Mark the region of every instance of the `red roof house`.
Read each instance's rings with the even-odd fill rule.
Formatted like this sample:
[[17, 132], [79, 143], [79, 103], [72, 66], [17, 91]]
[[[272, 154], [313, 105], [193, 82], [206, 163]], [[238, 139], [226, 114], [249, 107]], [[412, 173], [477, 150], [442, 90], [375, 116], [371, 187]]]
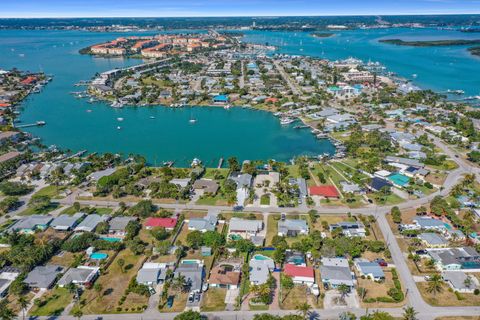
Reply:
[[21, 83], [26, 85], [34, 83], [37, 79], [37, 78], [33, 76], [29, 76], [27, 77], [21, 81]]
[[268, 97], [270, 98], [266, 98], [265, 101], [267, 103], [275, 103], [279, 101], [279, 99], [274, 97]]
[[290, 264], [286, 264], [284, 268], [284, 274], [291, 277], [292, 279], [295, 283], [304, 284], [313, 284], [315, 281], [314, 271], [312, 267], [296, 266], [298, 265]]
[[11, 104], [9, 103], [0, 103], [0, 108], [7, 108], [11, 106]]
[[156, 227], [162, 227], [168, 230], [168, 229], [171, 230], [176, 226], [177, 222], [177, 218], [167, 218], [149, 217], [145, 222], [145, 226], [148, 230], [149, 229]]
[[328, 198], [337, 198], [339, 197], [339, 193], [335, 186], [331, 185], [325, 185], [321, 186], [313, 186], [309, 187], [309, 194], [312, 196], [322, 196]]

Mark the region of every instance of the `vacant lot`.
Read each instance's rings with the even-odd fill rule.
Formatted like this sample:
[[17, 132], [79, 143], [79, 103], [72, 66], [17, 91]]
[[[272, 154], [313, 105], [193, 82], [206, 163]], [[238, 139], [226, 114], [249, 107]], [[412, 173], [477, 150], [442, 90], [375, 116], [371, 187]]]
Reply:
[[34, 305], [30, 311], [28, 315], [35, 316], [59, 316], [72, 300], [73, 294], [69, 292], [69, 290], [65, 288], [55, 288], [55, 289], [41, 297], [40, 300], [46, 302], [46, 304], [40, 307]]
[[[385, 281], [380, 283], [367, 279], [363, 279], [357, 275], [358, 288], [364, 288], [366, 293], [364, 298], [365, 300], [373, 298], [388, 297], [388, 290], [394, 287], [394, 284], [392, 279], [392, 275], [390, 271], [384, 270], [385, 274]], [[390, 303], [380, 302], [366, 303], [361, 300], [361, 306], [367, 308], [379, 308], [398, 307], [404, 305], [405, 301], [397, 303]]]
[[441, 292], [438, 292], [435, 294], [427, 292], [428, 282], [418, 282], [417, 285], [420, 291], [422, 296], [426, 302], [434, 306], [480, 306], [480, 295], [469, 294], [465, 293], [459, 293], [458, 296], [451, 289], [447, 284], [443, 283]]
[[206, 292], [205, 292], [202, 299], [202, 303], [201, 310], [206, 312], [211, 311], [221, 311], [225, 310], [226, 305], [224, 301], [225, 301], [225, 298], [227, 289], [219, 288], [211, 288]]
[[[128, 248], [120, 252], [104, 274], [101, 275], [97, 281], [103, 288], [102, 293], [98, 293], [92, 289], [86, 290], [81, 298], [85, 300], [86, 304], [81, 310], [86, 314], [115, 313], [117, 307], [128, 308], [130, 309], [145, 305], [148, 301], [148, 297], [142, 297], [141, 301], [137, 301], [140, 299], [127, 299], [125, 303], [121, 307], [118, 303], [128, 286], [131, 279], [136, 276], [137, 271], [141, 266], [143, 262], [143, 256], [135, 256]], [[123, 258], [124, 264], [123, 268], [116, 262]]]

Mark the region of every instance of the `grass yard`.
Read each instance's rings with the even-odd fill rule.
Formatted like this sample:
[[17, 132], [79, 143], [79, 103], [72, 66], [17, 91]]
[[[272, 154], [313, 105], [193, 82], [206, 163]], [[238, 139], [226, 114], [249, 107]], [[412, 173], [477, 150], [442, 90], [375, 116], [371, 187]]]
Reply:
[[40, 298], [40, 300], [46, 302], [43, 306], [39, 307], [35, 305], [32, 308], [29, 312], [29, 316], [57, 316], [61, 315], [64, 310], [72, 300], [73, 296], [68, 289], [64, 288], [57, 287]]
[[159, 309], [162, 312], [180, 312], [184, 311], [186, 304], [188, 296], [188, 293], [183, 292], [181, 293], [177, 293], [171, 289], [169, 291], [169, 296], [174, 296], [174, 299], [173, 304], [171, 308], [168, 308], [167, 304], [165, 302], [165, 305], [161, 305]]
[[[366, 289], [365, 299], [368, 299], [382, 297], [388, 297], [388, 290], [394, 287], [394, 285], [391, 272], [385, 270], [385, 281], [380, 283], [367, 279], [362, 279], [361, 277], [357, 277], [358, 284], [358, 288], [362, 288]], [[397, 303], [379, 302], [374, 302], [368, 303], [360, 300], [361, 307], [368, 308], [378, 308], [399, 307], [405, 304], [405, 300]]]
[[18, 214], [22, 216], [27, 216], [35, 214], [46, 214], [58, 208], [60, 204], [56, 203], [51, 203], [46, 209], [38, 211], [33, 209], [29, 207], [20, 213]]
[[434, 306], [480, 306], [480, 295], [469, 294], [465, 293], [458, 293], [462, 300], [459, 300], [451, 288], [447, 284], [443, 283], [441, 292], [435, 294], [427, 292], [428, 282], [420, 282], [416, 284], [419, 289], [422, 296], [426, 302]]
[[404, 202], [405, 200], [393, 193], [390, 194], [385, 197], [384, 198], [383, 193], [379, 192], [377, 192], [372, 194], [368, 194], [368, 198], [372, 199], [376, 204], [387, 205], [395, 205]]
[[271, 198], [270, 194], [263, 194], [260, 199], [260, 204], [263, 205], [270, 205], [270, 196]]
[[49, 264], [59, 265], [65, 267], [70, 267], [73, 263], [75, 260], [77, 256], [84, 256], [84, 254], [83, 253], [79, 253], [63, 252], [63, 254], [54, 256], [50, 259]]
[[214, 179], [214, 177], [220, 175], [224, 177], [225, 178], [227, 177], [229, 169], [224, 168], [220, 169], [212, 168], [206, 168], [205, 174], [204, 174], [203, 178], [208, 179]]
[[447, 174], [442, 172], [438, 172], [432, 171], [430, 174], [425, 177], [425, 179], [428, 183], [429, 182], [434, 185], [442, 185], [445, 181], [447, 177]]
[[226, 205], [228, 204], [227, 200], [220, 195], [221, 194], [217, 194], [217, 195], [213, 197], [209, 196], [203, 196], [199, 198], [196, 202], [197, 205], [213, 205], [211, 206], [217, 205], [221, 206]]
[[265, 242], [267, 246], [270, 246], [273, 238], [277, 234], [278, 230], [278, 223], [280, 216], [279, 214], [272, 214], [268, 216], [268, 217], [266, 229], [266, 237]]
[[58, 196], [60, 192], [66, 189], [65, 187], [60, 186], [56, 187], [58, 186], [49, 185], [51, 186], [47, 186], [41, 189], [34, 194], [34, 196], [48, 196], [53, 199], [58, 198], [62, 198]]
[[[283, 296], [279, 302], [280, 306], [281, 309], [286, 310], [295, 310], [296, 307], [306, 302], [307, 300], [307, 290], [306, 286], [300, 285], [295, 285], [293, 289], [286, 296]], [[285, 290], [283, 294], [286, 294]]]
[[[99, 297], [98, 293], [95, 290], [91, 289], [85, 291], [81, 298], [87, 302], [81, 310], [86, 314], [117, 313], [116, 308], [119, 307], [118, 303], [120, 299], [124, 294], [132, 277], [135, 277], [138, 270], [141, 266], [143, 262], [143, 256], [135, 256], [128, 248], [119, 253], [104, 274], [102, 274], [96, 282], [100, 283], [103, 288], [103, 296]], [[148, 297], [143, 297], [142, 302], [127, 299], [121, 307], [123, 309], [128, 308], [130, 309], [145, 305], [148, 301]], [[125, 262], [122, 270], [116, 261], [122, 258]]]
[[[4, 298], [7, 304], [8, 308], [10, 308], [15, 314], [22, 315], [22, 311], [17, 296], [10, 294]], [[29, 302], [33, 299], [34, 295], [32, 292], [28, 292], [25, 296], [24, 294], [25, 299]], [[27, 314], [26, 311], [25, 314]]]
[[226, 305], [224, 301], [226, 296], [227, 289], [221, 288], [209, 288], [209, 290], [205, 293], [204, 294], [202, 300], [201, 311], [207, 312], [212, 311], [221, 311], [225, 310]]

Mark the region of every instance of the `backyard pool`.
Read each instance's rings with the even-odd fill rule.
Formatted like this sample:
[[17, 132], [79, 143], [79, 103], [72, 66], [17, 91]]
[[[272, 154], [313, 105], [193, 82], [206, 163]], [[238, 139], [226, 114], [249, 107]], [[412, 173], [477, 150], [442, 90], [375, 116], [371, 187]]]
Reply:
[[101, 237], [100, 239], [105, 241], [112, 242], [120, 242], [123, 241], [119, 238], [111, 237]]
[[97, 260], [104, 260], [104, 259], [108, 258], [108, 254], [104, 253], [97, 252], [90, 254], [90, 259]]

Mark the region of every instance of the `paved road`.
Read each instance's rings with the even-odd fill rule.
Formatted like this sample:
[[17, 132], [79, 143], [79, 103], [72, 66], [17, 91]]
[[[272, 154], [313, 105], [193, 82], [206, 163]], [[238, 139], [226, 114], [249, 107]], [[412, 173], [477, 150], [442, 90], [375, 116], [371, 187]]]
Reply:
[[277, 69], [284, 80], [287, 83], [291, 90], [294, 95], [299, 95], [302, 93], [301, 92], [296, 84], [294, 83], [293, 82], [290, 77], [285, 71], [283, 67], [278, 61], [274, 61], [274, 64]]
[[[472, 307], [432, 307], [424, 301], [418, 289], [407, 265], [405, 258], [387, 221], [386, 214], [391, 210], [391, 206], [376, 206], [372, 205], [364, 208], [352, 209], [319, 206], [314, 208], [321, 214], [343, 214], [347, 212], [358, 213], [375, 216], [388, 247], [391, 253], [393, 261], [399, 274], [404, 289], [407, 293], [407, 303], [418, 311], [418, 319], [434, 319], [441, 316], [480, 316], [480, 306]], [[459, 168], [451, 172], [446, 179], [441, 190], [422, 198], [408, 201], [399, 205], [400, 209], [413, 208], [427, 204], [437, 195], [447, 195], [455, 184], [459, 182], [463, 175], [469, 173], [480, 173], [480, 169], [472, 165], [463, 159], [455, 157], [456, 153], [437, 138], [432, 137], [435, 144], [457, 163]], [[140, 315], [125, 314], [111, 315], [84, 316], [83, 319], [95, 319], [100, 317], [106, 320], [155, 319], [173, 319], [176, 313], [161, 314], [155, 309], [150, 309]], [[265, 311], [222, 311], [220, 312], [205, 313], [210, 319], [237, 320], [243, 319], [247, 320], [252, 319], [254, 315]], [[344, 308], [346, 309], [324, 310], [312, 310], [312, 317], [326, 319], [337, 319], [342, 312], [349, 311], [359, 316], [365, 314], [367, 310], [360, 308]], [[305, 207], [297, 208], [267, 208], [250, 206], [243, 210], [248, 212], [253, 211], [267, 214], [278, 212], [306, 212], [310, 209]], [[233, 210], [227, 206], [222, 207], [187, 204], [162, 204], [161, 207], [174, 209]], [[118, 201], [90, 201], [78, 201], [86, 205], [118, 207]], [[403, 310], [399, 308], [387, 308], [378, 310], [387, 312], [395, 316], [401, 316]], [[295, 312], [286, 310], [269, 310], [268, 313], [282, 316]], [[59, 201], [64, 204], [70, 204], [75, 200], [72, 197]], [[75, 318], [68, 316], [59, 318], [71, 320]], [[376, 309], [369, 309], [368, 312], [372, 312]], [[127, 203], [131, 205], [135, 203]]]

